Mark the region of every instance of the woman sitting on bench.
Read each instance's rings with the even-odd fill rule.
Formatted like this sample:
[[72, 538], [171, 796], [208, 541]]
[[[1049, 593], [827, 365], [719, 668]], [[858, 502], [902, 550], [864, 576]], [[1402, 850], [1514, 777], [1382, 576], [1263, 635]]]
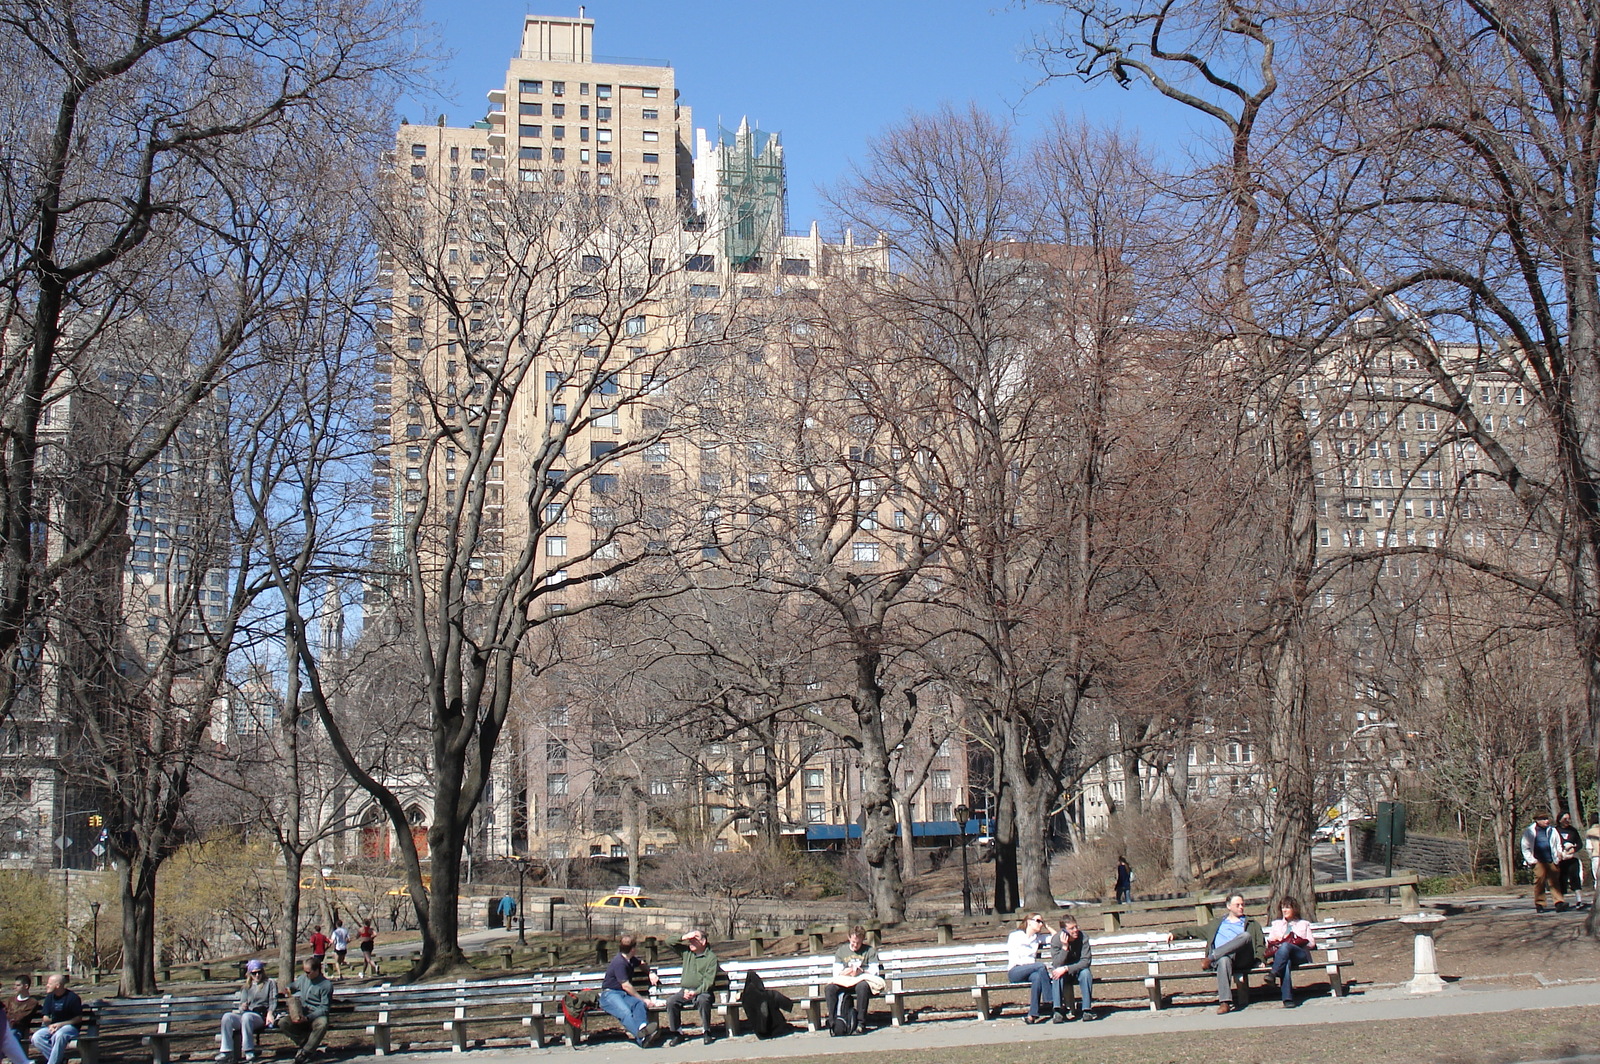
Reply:
[[1025, 918], [1016, 930], [1010, 933], [1007, 940], [1008, 964], [1008, 980], [1012, 983], [1027, 983], [1030, 987], [1030, 1008], [1024, 1023], [1033, 1024], [1049, 1021], [1050, 1017], [1043, 1013], [1042, 1004], [1049, 1000], [1051, 1014], [1059, 1008], [1055, 982], [1051, 977], [1049, 966], [1041, 959], [1050, 942], [1050, 935], [1043, 917], [1036, 913]]
[[1283, 1008], [1294, 1008], [1298, 1003], [1293, 993], [1290, 973], [1294, 966], [1311, 963], [1310, 950], [1314, 948], [1314, 938], [1309, 921], [1302, 918], [1298, 901], [1290, 896], [1285, 896], [1280, 903], [1281, 917], [1272, 922], [1267, 931], [1266, 957], [1271, 967], [1273, 977], [1279, 981]]

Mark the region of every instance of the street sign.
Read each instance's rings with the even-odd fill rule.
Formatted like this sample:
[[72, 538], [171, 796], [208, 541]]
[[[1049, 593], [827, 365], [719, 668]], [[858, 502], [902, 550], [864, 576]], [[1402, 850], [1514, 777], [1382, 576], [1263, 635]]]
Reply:
[[104, 845], [97, 844], [92, 849], [92, 854], [96, 857], [103, 857], [107, 851]]
[[55, 839], [55, 846], [59, 849], [63, 849], [70, 848], [73, 844], [73, 840], [69, 837], [64, 835]]

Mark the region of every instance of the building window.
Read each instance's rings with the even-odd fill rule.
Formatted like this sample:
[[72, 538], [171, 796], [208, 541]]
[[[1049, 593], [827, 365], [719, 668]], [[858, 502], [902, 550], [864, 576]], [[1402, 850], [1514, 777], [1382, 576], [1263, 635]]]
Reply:
[[554, 796], [563, 796], [568, 794], [568, 777], [566, 773], [550, 773], [547, 777], [547, 794]]
[[643, 98], [648, 99], [653, 99], [658, 98], [659, 92], [658, 87], [641, 87], [641, 93]]
[[524, 79], [519, 82], [519, 89], [522, 94], [541, 94], [543, 90], [543, 84], [542, 80], [528, 80]]
[[547, 536], [546, 541], [546, 557], [566, 557], [568, 553], [567, 536]]
[[551, 86], [552, 95], [561, 96], [565, 95], [566, 86], [565, 81], [552, 81]]
[[708, 254], [693, 254], [686, 257], [685, 269], [690, 272], [711, 272], [715, 270], [715, 256]]
[[540, 138], [543, 134], [543, 129], [542, 125], [532, 124], [519, 124], [518, 130], [520, 138]]
[[801, 258], [783, 258], [781, 264], [781, 273], [788, 276], [811, 276], [811, 265], [810, 260]]
[[930, 778], [933, 789], [938, 790], [949, 790], [951, 786], [951, 774], [950, 770], [942, 769], [931, 771]]
[[548, 739], [545, 745], [545, 755], [547, 761], [556, 762], [563, 762], [567, 760], [567, 746], [565, 741], [560, 739]]
[[826, 804], [822, 802], [806, 802], [804, 808], [806, 822], [810, 824], [822, 824], [827, 822], [826, 813]]
[[936, 802], [932, 804], [931, 813], [931, 819], [935, 821], [949, 821], [954, 820], [954, 816], [951, 803], [947, 802]]
[[415, 158], [425, 158], [427, 154], [427, 149], [425, 144], [413, 143], [411, 146], [411, 155]]
[[808, 768], [803, 771], [803, 785], [808, 789], [821, 789], [825, 784], [825, 774], [822, 768]]
[[874, 563], [878, 561], [880, 552], [879, 544], [875, 542], [859, 542], [852, 543], [852, 553], [853, 561], [857, 563]]
[[659, 142], [659, 132], [651, 130], [647, 130], [642, 133], [643, 142], [650, 143]]
[[670, 796], [672, 793], [672, 787], [670, 781], [658, 779], [650, 781], [650, 794], [653, 796]]
[[642, 163], [647, 164], [659, 164], [659, 153], [646, 152], [642, 154]]

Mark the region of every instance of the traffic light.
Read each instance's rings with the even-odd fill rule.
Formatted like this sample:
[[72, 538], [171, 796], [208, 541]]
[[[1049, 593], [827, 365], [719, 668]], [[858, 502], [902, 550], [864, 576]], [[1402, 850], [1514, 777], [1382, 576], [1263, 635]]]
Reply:
[[88, 818], [88, 826], [95, 828], [103, 827], [103, 817], [99, 814], [91, 814]]

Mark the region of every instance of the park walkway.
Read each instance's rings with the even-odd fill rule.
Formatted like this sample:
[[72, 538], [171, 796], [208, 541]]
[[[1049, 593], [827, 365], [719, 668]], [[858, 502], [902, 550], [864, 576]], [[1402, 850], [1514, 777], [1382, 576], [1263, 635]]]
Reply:
[[[643, 1051], [623, 1040], [608, 1040], [574, 1051], [565, 1045], [547, 1049], [479, 1049], [459, 1058], [470, 1064], [511, 1064], [518, 1061], [568, 1056], [584, 1064], [641, 1064], [646, 1060], [663, 1064], [685, 1064], [689, 1062], [844, 1055], [865, 1052], [934, 1052], [944, 1048], [1059, 1041], [1082, 1052], [1085, 1041], [1105, 1037], [1366, 1023], [1563, 1008], [1594, 1008], [1600, 1005], [1600, 980], [1554, 984], [1536, 989], [1514, 989], [1482, 980], [1456, 983], [1436, 994], [1414, 995], [1396, 987], [1369, 987], [1347, 998], [1310, 997], [1299, 1009], [1287, 1010], [1272, 1001], [1260, 1001], [1227, 1016], [1218, 1016], [1210, 1006], [1174, 1006], [1158, 1012], [1130, 1008], [1118, 1009], [1097, 1023], [1024, 1025], [1014, 1007], [1000, 1020], [949, 1019], [915, 1023], [899, 1029], [880, 1027], [861, 1037], [838, 1039], [822, 1033], [797, 1032], [763, 1042], [750, 1037], [722, 1039], [707, 1048], [696, 1037], [680, 1047]], [[400, 1064], [437, 1064], [440, 1052], [398, 1054], [390, 1059]]]

